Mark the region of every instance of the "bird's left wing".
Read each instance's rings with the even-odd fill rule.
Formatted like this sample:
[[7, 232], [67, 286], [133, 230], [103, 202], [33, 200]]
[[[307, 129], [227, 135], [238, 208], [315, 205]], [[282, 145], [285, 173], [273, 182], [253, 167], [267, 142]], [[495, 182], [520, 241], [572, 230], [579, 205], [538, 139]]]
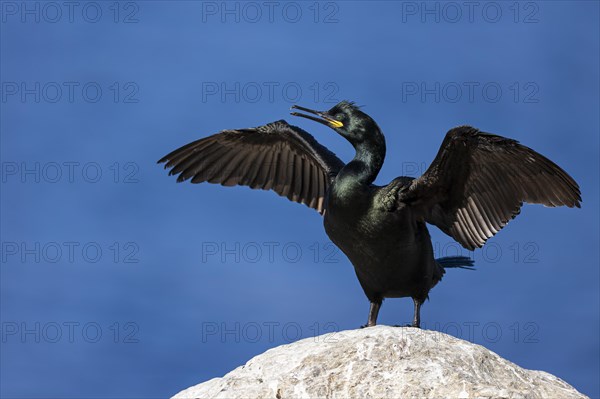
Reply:
[[519, 213], [523, 202], [542, 204], [549, 207], [563, 206], [580, 207], [581, 196], [579, 186], [567, 173], [547, 158], [512, 139], [481, 132], [469, 126], [460, 126], [448, 132], [434, 161], [423, 175], [406, 186], [397, 196], [400, 201], [411, 205], [425, 221], [435, 225], [470, 250], [480, 247]]
[[165, 168], [171, 168], [169, 175], [179, 174], [177, 181], [181, 182], [190, 179], [192, 183], [210, 182], [226, 186], [243, 185], [255, 189], [272, 190], [294, 202], [302, 203], [323, 213], [325, 196], [330, 183], [344, 165], [338, 157], [316, 141], [308, 132], [281, 120], [260, 127], [234, 130], [226, 130], [208, 137], [190, 143], [170, 153], [157, 162], [166, 162]]

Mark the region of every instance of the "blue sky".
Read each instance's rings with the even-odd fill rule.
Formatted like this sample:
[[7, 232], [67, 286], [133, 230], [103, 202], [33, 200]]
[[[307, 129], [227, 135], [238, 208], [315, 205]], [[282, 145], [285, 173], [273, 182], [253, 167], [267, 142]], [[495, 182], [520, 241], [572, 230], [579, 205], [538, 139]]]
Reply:
[[[368, 305], [348, 260], [330, 245], [318, 213], [270, 193], [208, 185], [177, 184], [155, 161], [182, 144], [223, 129], [255, 126], [283, 118], [302, 127], [347, 162], [353, 155], [350, 145], [324, 126], [288, 116], [290, 104], [326, 110], [342, 98], [357, 101], [386, 133], [388, 154], [377, 184], [386, 184], [398, 175], [419, 175], [434, 157], [447, 130], [463, 123], [513, 138], [551, 158], [577, 180], [583, 192], [583, 209], [528, 207], [484, 248], [473, 253], [478, 271], [450, 270], [422, 308], [422, 325], [479, 343], [521, 366], [552, 372], [592, 397], [599, 397], [599, 292], [599, 2], [482, 2], [470, 8], [459, 2], [278, 2], [269, 7], [262, 2], [82, 2], [70, 8], [61, 2], [2, 2], [0, 30], [1, 232], [1, 309], [0, 395], [13, 398], [164, 397], [235, 368], [268, 348], [325, 332], [356, 328], [366, 321]], [[388, 324], [408, 323], [413, 315], [410, 298], [385, 301], [378, 322]], [[432, 226], [432, 237], [438, 255], [470, 254]]]

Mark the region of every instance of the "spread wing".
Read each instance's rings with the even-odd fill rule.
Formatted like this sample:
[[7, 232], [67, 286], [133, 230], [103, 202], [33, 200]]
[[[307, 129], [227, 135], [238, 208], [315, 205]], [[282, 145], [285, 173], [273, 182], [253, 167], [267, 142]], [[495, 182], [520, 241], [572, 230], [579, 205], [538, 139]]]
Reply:
[[281, 120], [260, 127], [234, 130], [226, 130], [208, 137], [190, 143], [170, 153], [157, 162], [166, 162], [165, 168], [171, 168], [169, 175], [179, 174], [177, 181], [182, 182], [191, 178], [192, 183], [210, 182], [226, 186], [243, 185], [255, 189], [272, 190], [294, 202], [302, 203], [323, 213], [323, 203], [330, 183], [344, 165], [338, 157], [316, 141], [308, 132]]
[[421, 214], [425, 221], [435, 225], [470, 250], [481, 246], [519, 213], [523, 202], [542, 204], [549, 207], [563, 206], [580, 207], [581, 195], [578, 184], [563, 170], [547, 158], [514, 140], [481, 132], [469, 126], [461, 126], [448, 131], [434, 162], [421, 177], [412, 181], [399, 195], [399, 200], [410, 204]]

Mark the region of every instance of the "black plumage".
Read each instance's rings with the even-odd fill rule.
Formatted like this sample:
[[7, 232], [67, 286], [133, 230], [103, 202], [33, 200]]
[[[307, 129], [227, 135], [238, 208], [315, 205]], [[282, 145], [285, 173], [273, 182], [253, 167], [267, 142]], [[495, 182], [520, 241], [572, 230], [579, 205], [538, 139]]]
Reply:
[[324, 227], [329, 237], [350, 259], [363, 289], [371, 304], [367, 326], [375, 325], [382, 300], [387, 297], [411, 297], [416, 305], [412, 326], [420, 325], [420, 307], [431, 289], [441, 280], [445, 268], [454, 267], [471, 268], [472, 260], [464, 257], [434, 259], [432, 246], [426, 223], [434, 224], [469, 250], [480, 247], [518, 214], [523, 202], [555, 206], [579, 207], [581, 199], [579, 186], [568, 174], [550, 160], [514, 140], [482, 132], [470, 126], [455, 127], [448, 132], [435, 159], [420, 178], [398, 177], [385, 187], [372, 184], [384, 161], [386, 149], [384, 136], [375, 122], [352, 103], [344, 101], [327, 111], [319, 112], [296, 106], [292, 107], [307, 113], [291, 112], [296, 116], [307, 118], [329, 126], [351, 143], [356, 151], [355, 158], [346, 165], [307, 132], [282, 120], [256, 128], [229, 130], [195, 141], [168, 154], [159, 161], [182, 181], [219, 183], [226, 186], [243, 185], [258, 189], [271, 190], [295, 202], [303, 203], [324, 215]]
[[562, 206], [579, 207], [581, 198], [578, 185], [566, 172], [542, 155], [514, 140], [481, 132], [469, 126], [460, 126], [448, 132], [435, 159], [423, 176], [412, 181], [410, 188], [398, 199], [418, 209], [427, 222], [435, 225], [470, 250], [480, 247], [519, 213], [523, 202], [541, 204], [550, 207]]
[[280, 120], [260, 127], [235, 130], [226, 130], [208, 137], [190, 143], [170, 153], [161, 159], [158, 163], [167, 162], [164, 168], [171, 168], [169, 175], [179, 174], [177, 181], [182, 182], [191, 178], [192, 183], [208, 182], [221, 184], [225, 186], [243, 185], [256, 189], [271, 190], [295, 202], [302, 203], [322, 213], [324, 209], [323, 205], [330, 183], [344, 165], [342, 161], [305, 131]]

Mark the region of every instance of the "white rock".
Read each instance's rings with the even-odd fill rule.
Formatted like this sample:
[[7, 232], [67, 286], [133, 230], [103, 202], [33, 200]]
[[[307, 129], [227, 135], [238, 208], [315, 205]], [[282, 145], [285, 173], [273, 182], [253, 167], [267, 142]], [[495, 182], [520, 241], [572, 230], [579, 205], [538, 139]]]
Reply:
[[370, 328], [332, 333], [273, 348], [247, 362], [221, 378], [216, 378], [187, 389], [175, 395], [173, 399], [210, 398], [456, 398], [587, 398], [564, 381], [546, 372], [523, 369], [483, 347], [439, 332], [407, 328], [379, 326]]

